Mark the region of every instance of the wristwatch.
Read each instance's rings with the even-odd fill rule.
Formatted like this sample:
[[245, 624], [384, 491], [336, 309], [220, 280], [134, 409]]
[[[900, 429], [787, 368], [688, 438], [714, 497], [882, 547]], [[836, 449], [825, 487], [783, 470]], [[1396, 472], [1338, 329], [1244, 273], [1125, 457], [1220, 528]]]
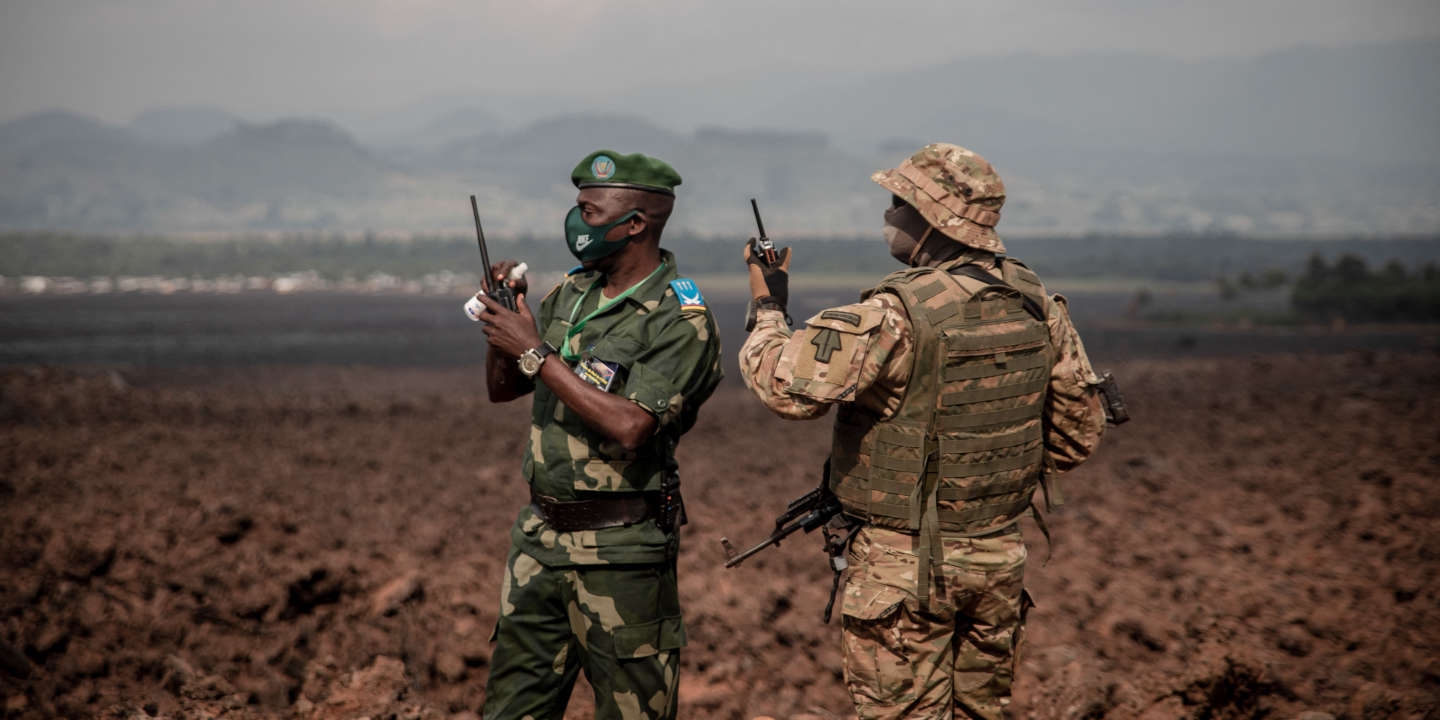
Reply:
[[525, 351], [518, 357], [518, 368], [528, 378], [534, 378], [539, 372], [545, 359], [555, 352], [555, 348], [551, 347], [548, 343], [543, 343], [538, 346]]

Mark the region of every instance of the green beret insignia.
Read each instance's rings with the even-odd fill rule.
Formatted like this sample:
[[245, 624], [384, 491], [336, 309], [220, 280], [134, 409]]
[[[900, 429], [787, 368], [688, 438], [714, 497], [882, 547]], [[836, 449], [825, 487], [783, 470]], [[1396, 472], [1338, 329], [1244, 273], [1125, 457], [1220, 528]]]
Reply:
[[593, 178], [597, 180], [607, 180], [613, 176], [615, 172], [615, 161], [608, 156], [603, 154], [599, 154], [594, 156], [590, 164], [591, 173]]
[[666, 162], [637, 153], [625, 155], [609, 150], [598, 150], [588, 155], [580, 161], [572, 172], [571, 178], [576, 188], [597, 187], [616, 187], [649, 191], [674, 196], [674, 187], [682, 183], [680, 175]]

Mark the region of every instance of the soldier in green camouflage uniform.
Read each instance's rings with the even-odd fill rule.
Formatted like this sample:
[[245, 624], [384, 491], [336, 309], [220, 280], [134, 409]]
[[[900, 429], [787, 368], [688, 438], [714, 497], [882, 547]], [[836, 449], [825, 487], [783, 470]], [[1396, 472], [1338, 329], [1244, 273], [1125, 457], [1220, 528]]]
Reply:
[[851, 523], [863, 523], [848, 551], [849, 572], [842, 599], [845, 676], [860, 718], [1007, 718], [1019, 636], [1029, 602], [1023, 580], [1026, 551], [1017, 523], [1040, 485], [1053, 497], [1055, 477], [1084, 461], [1096, 447], [1105, 424], [1095, 375], [1060, 295], [1049, 295], [1033, 272], [1008, 257], [995, 230], [1005, 191], [992, 166], [977, 154], [955, 145], [933, 144], [872, 179], [894, 195], [885, 217], [885, 236], [892, 255], [908, 266], [863, 295], [861, 302], [820, 312], [792, 335], [784, 311], [789, 257], [770, 270], [750, 259], [753, 331], [740, 352], [743, 380], [772, 411], [788, 419], [812, 419], [837, 406], [830, 484]]
[[[658, 245], [680, 178], [667, 164], [651, 158], [601, 150], [582, 159], [571, 176], [580, 193], [566, 223], [567, 243], [582, 263], [542, 300], [537, 323], [526, 308], [521, 285], [518, 312], [509, 312], [486, 296], [487, 382], [493, 400], [506, 401], [534, 392], [532, 424], [522, 467], [532, 495], [513, 527], [483, 715], [487, 720], [561, 718], [578, 674], [582, 669], [595, 691], [596, 718], [674, 718], [676, 711], [680, 649], [685, 643], [675, 572], [680, 516], [675, 448], [720, 380], [719, 340], [713, 319], [695, 283], [679, 276], [675, 256]], [[515, 263], [506, 260], [491, 270], [504, 279]]]

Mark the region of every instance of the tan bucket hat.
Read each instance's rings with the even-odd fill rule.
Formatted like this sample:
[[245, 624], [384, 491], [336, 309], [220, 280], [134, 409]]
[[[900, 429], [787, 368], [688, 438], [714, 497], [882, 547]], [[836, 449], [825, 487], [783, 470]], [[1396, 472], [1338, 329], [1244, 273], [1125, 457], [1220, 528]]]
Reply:
[[911, 205], [939, 232], [965, 245], [997, 253], [1005, 253], [1005, 247], [995, 230], [1005, 198], [1005, 188], [993, 166], [980, 155], [960, 146], [946, 143], [934, 143], [924, 147], [893, 169], [874, 172], [871, 179]]

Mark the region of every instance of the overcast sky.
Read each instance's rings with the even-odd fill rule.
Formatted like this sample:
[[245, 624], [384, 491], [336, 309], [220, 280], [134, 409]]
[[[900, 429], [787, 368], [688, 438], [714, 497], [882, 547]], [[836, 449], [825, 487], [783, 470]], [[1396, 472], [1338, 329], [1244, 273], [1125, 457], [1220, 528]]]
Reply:
[[611, 90], [731, 80], [749, 73], [761, 81], [772, 72], [891, 70], [976, 55], [1136, 51], [1186, 57], [1246, 56], [1302, 45], [1340, 46], [1440, 36], [1440, 3], [1435, 0], [1017, 0], [1012, 2], [785, 0], [228, 0], [0, 0], [0, 122], [43, 109], [65, 108], [124, 123], [146, 108], [171, 105], [213, 105], [256, 120], [285, 115], [338, 115], [399, 106], [424, 98], [474, 93], [573, 94], [578, 106]]

